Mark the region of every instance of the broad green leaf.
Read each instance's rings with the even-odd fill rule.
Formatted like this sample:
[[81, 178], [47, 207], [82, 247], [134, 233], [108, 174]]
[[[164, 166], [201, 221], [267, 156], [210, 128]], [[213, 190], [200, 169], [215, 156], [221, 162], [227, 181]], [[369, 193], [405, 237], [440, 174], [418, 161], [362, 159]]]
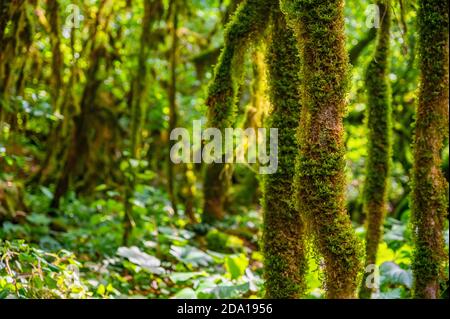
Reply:
[[235, 279], [239, 278], [244, 275], [246, 269], [249, 263], [249, 261], [246, 255], [244, 254], [238, 254], [240, 255], [235, 255], [227, 256], [225, 259], [225, 267], [231, 279]]
[[51, 223], [51, 219], [48, 217], [42, 214], [34, 213], [31, 214], [26, 216], [26, 219], [30, 222], [36, 225], [41, 225], [45, 226], [50, 224]]
[[398, 265], [392, 262], [384, 262], [380, 267], [380, 272], [381, 280], [382, 284], [389, 283], [387, 284], [402, 285], [410, 289], [411, 289], [413, 280], [412, 276], [412, 272], [403, 269]]
[[246, 293], [250, 290], [250, 286], [248, 282], [243, 284], [233, 285], [229, 286], [225, 285], [220, 285], [213, 289], [212, 293], [216, 298], [223, 299], [237, 298], [242, 297], [242, 295]]
[[163, 273], [164, 269], [160, 267], [161, 263], [159, 259], [146, 253], [141, 251], [138, 247], [134, 246], [130, 247], [120, 247], [117, 252], [117, 255], [127, 258], [131, 262], [152, 273], [159, 274]]
[[382, 242], [379, 246], [378, 249], [377, 264], [380, 265], [384, 263], [385, 262], [391, 262], [395, 260], [395, 252], [387, 246], [386, 242]]
[[195, 291], [191, 288], [184, 288], [175, 294], [171, 299], [197, 299], [197, 296]]
[[201, 276], [203, 276], [208, 275], [204, 272], [174, 272], [169, 275], [169, 278], [175, 283], [185, 282], [185, 281]]
[[206, 267], [209, 264], [213, 262], [212, 257], [207, 254], [199, 249], [195, 247], [189, 246], [184, 246], [184, 247], [172, 245], [170, 249], [170, 254], [179, 260], [186, 264], [191, 265], [195, 267], [200, 266]]

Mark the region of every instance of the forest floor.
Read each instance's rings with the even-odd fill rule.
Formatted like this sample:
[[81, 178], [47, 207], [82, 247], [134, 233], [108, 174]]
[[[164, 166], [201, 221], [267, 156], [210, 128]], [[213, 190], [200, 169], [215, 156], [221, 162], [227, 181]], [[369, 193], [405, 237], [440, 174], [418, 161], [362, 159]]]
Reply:
[[[129, 245], [122, 246], [122, 214], [123, 208], [119, 193], [104, 186], [98, 187], [96, 197], [101, 199], [88, 202], [70, 195], [63, 200], [58, 214], [49, 218], [48, 207], [53, 195], [49, 189], [41, 187], [33, 193], [27, 192], [24, 200], [33, 213], [27, 214], [23, 223], [4, 222], [0, 230], [0, 238], [4, 239], [0, 248], [0, 298], [40, 298], [45, 297], [86, 298], [262, 298], [264, 294], [263, 281], [263, 262], [260, 250], [261, 214], [258, 208], [245, 214], [231, 215], [214, 226], [202, 224], [188, 224], [182, 210], [179, 216], [174, 216], [165, 192], [155, 187], [140, 185], [137, 189], [133, 200], [135, 225]], [[409, 216], [405, 213], [401, 221], [388, 218], [385, 225], [384, 240], [380, 246], [379, 258], [380, 274], [380, 292], [376, 298], [409, 298], [412, 283], [411, 264], [412, 248], [410, 230], [407, 226]], [[320, 261], [311, 253], [308, 281], [308, 298], [321, 298], [324, 292], [320, 287]], [[358, 235], [364, 238], [364, 228], [355, 225]], [[448, 247], [448, 229], [446, 239]]]

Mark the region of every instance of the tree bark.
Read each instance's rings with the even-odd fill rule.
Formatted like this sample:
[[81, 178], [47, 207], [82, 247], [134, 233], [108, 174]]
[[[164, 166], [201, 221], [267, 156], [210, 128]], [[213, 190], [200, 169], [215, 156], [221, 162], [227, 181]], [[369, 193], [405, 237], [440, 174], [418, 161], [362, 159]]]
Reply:
[[266, 59], [268, 66], [268, 78], [271, 106], [265, 128], [278, 128], [278, 172], [263, 177], [263, 196], [262, 203], [264, 215], [263, 234], [263, 247], [265, 270], [265, 285], [267, 298], [298, 298], [304, 295], [306, 288], [305, 274], [308, 266], [306, 255], [305, 229], [302, 217], [293, 203], [294, 190], [292, 184], [295, 173], [295, 160], [298, 149], [296, 134], [300, 112], [300, 95], [299, 91], [300, 81], [299, 75], [300, 67], [300, 60], [294, 33], [287, 26], [285, 18], [278, 8], [274, 8], [272, 16], [272, 22], [268, 52]]
[[[383, 234], [383, 223], [387, 205], [387, 187], [390, 169], [391, 147], [391, 114], [390, 87], [388, 78], [389, 66], [390, 26], [391, 22], [390, 7], [390, 1], [377, 1], [380, 11], [381, 26], [378, 30], [378, 37], [377, 44], [373, 58], [366, 71], [366, 76], [365, 80], [368, 98], [367, 112], [368, 140], [368, 151], [366, 169], [366, 178], [364, 188], [364, 211], [366, 215], [367, 230], [366, 235], [366, 266], [376, 264], [378, 247]], [[360, 298], [369, 298], [374, 289], [367, 287], [366, 280], [369, 274], [367, 271], [363, 277], [360, 293]]]
[[324, 286], [327, 298], [354, 298], [359, 281], [359, 275], [361, 271], [362, 245], [356, 235], [346, 210], [345, 195], [346, 188], [343, 131], [343, 117], [345, 110], [347, 89], [349, 80], [348, 57], [345, 47], [343, 0], [283, 0], [283, 8], [298, 39], [298, 44], [302, 66], [301, 76], [302, 82], [301, 86], [302, 106], [298, 136], [299, 140], [299, 149], [296, 173], [296, 194], [300, 213], [306, 217], [306, 221], [314, 239], [315, 248], [324, 261]]
[[448, 184], [441, 170], [441, 151], [443, 147], [443, 141], [448, 137], [449, 111], [448, 107], [449, 97], [449, 68], [449, 44], [448, 40], [449, 32], [448, 1], [434, 0], [420, 0], [419, 4], [418, 19], [419, 41], [419, 61], [421, 73], [419, 99], [417, 108], [415, 132], [413, 151], [414, 156], [412, 194], [412, 218], [415, 246], [412, 269], [414, 277], [413, 294], [415, 298], [435, 299], [440, 297], [439, 283], [444, 277], [444, 265], [448, 260], [448, 255], [445, 251], [443, 233], [448, 207]]

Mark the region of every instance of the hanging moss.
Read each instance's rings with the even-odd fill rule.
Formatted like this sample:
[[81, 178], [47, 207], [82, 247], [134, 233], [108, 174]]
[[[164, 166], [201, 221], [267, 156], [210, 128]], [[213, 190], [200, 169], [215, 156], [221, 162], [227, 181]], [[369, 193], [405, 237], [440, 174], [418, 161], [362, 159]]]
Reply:
[[267, 66], [265, 62], [266, 47], [262, 41], [254, 48], [252, 55], [252, 66], [253, 80], [251, 86], [251, 106], [247, 107], [246, 113], [245, 122], [242, 126], [243, 128], [247, 128], [251, 127], [256, 129], [263, 126], [265, 116], [267, 115], [269, 104], [268, 98], [266, 94], [267, 88]]
[[300, 298], [306, 290], [305, 275], [307, 264], [303, 222], [300, 215], [292, 203], [293, 191], [292, 184], [295, 171], [295, 160], [298, 149], [295, 132], [298, 126], [298, 119], [300, 115], [299, 92], [300, 78], [299, 80], [300, 60], [294, 34], [286, 25], [285, 18], [277, 8], [273, 13], [269, 47], [266, 59], [268, 66], [268, 78], [271, 106], [270, 112], [267, 120], [266, 127], [278, 128], [278, 135], [279, 159], [277, 173], [263, 176], [263, 198], [262, 202], [264, 214], [263, 243], [263, 248], [265, 264], [265, 285], [267, 298]]
[[208, 124], [212, 127], [216, 127], [220, 129], [233, 126], [236, 109], [236, 99], [238, 87], [241, 81], [243, 69], [243, 61], [244, 55], [251, 43], [254, 43], [266, 25], [271, 1], [265, 0], [247, 0], [240, 6], [225, 30], [225, 45], [215, 69], [213, 81], [209, 87], [207, 100], [208, 110]]
[[297, 36], [302, 64], [301, 73], [302, 108], [298, 133], [299, 145], [299, 153], [296, 166], [296, 196], [299, 210], [306, 218], [308, 229], [312, 233], [317, 251], [324, 258], [324, 285], [328, 298], [354, 298], [361, 269], [362, 246], [355, 233], [345, 207], [345, 150], [343, 140], [343, 118], [346, 104], [345, 100], [348, 84], [348, 58], [345, 49], [343, 6], [343, 0], [283, 0], [283, 8]]
[[[246, 0], [239, 7], [225, 30], [225, 45], [215, 69], [213, 80], [208, 90], [208, 97], [206, 103], [208, 107], [208, 126], [223, 130], [228, 127], [234, 127], [238, 89], [242, 79], [244, 55], [250, 45], [255, 42], [266, 26], [270, 9], [274, 1], [266, 0]], [[223, 206], [229, 182], [230, 173], [226, 170], [231, 166], [223, 163], [213, 163], [207, 166], [204, 181], [204, 198], [203, 221], [210, 222], [224, 217]]]
[[419, 98], [416, 117], [412, 193], [412, 221], [414, 233], [415, 247], [413, 262], [413, 273], [414, 277], [413, 294], [415, 298], [439, 298], [439, 282], [443, 279], [443, 267], [448, 260], [448, 256], [445, 252], [443, 234], [444, 224], [446, 220], [448, 205], [448, 184], [441, 170], [441, 151], [443, 147], [443, 142], [448, 136], [448, 105], [449, 73], [448, 40], [449, 32], [448, 1], [434, 0], [420, 0], [419, 5], [418, 18], [420, 71], [421, 73]]
[[[387, 184], [391, 152], [391, 114], [390, 87], [387, 75], [389, 68], [388, 60], [389, 56], [390, 26], [391, 22], [389, 1], [378, 1], [381, 24], [378, 30], [378, 38], [374, 56], [367, 68], [365, 80], [368, 98], [367, 111], [368, 141], [368, 150], [366, 170], [366, 178], [364, 188], [364, 211], [367, 217], [366, 250], [366, 265], [375, 264], [379, 244], [382, 234], [383, 221], [386, 211]], [[370, 298], [372, 290], [366, 286], [366, 276], [371, 273], [366, 273], [362, 281], [360, 293], [360, 298]]]
[[[267, 66], [265, 62], [265, 58], [267, 49], [264, 41], [259, 41], [259, 43], [252, 48], [251, 58], [252, 64], [252, 80], [250, 88], [251, 97], [250, 102], [246, 107], [244, 116], [238, 122], [236, 126], [243, 129], [252, 128], [256, 130], [262, 127], [269, 108], [270, 103], [267, 94]], [[260, 179], [257, 173], [259, 166], [256, 162], [253, 169], [249, 169], [244, 166], [239, 166], [234, 170], [232, 179], [235, 182], [225, 203], [230, 214], [240, 207], [254, 205], [259, 203], [261, 198]], [[248, 145], [246, 145], [244, 152], [248, 151]]]

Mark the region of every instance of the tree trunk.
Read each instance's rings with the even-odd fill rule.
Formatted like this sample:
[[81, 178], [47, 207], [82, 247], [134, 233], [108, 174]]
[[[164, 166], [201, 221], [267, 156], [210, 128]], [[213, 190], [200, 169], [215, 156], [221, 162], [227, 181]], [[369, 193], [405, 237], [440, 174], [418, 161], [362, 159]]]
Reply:
[[295, 160], [298, 149], [296, 135], [300, 113], [299, 75], [300, 65], [300, 60], [295, 38], [293, 32], [287, 27], [284, 15], [276, 7], [273, 11], [270, 43], [266, 59], [268, 66], [268, 78], [271, 106], [271, 110], [266, 121], [266, 128], [278, 128], [278, 169], [276, 173], [263, 176], [263, 198], [262, 202], [264, 214], [263, 237], [263, 248], [265, 264], [266, 298], [300, 298], [305, 292], [306, 288], [305, 275], [308, 264], [306, 256], [305, 237], [305, 231], [302, 218], [292, 202], [293, 196], [292, 184], [295, 173]]
[[420, 70], [421, 74], [419, 100], [417, 109], [413, 155], [414, 153], [412, 196], [412, 220], [414, 233], [415, 247], [412, 269], [414, 277], [413, 294], [414, 298], [423, 298], [432, 299], [440, 297], [439, 283], [443, 276], [444, 271], [443, 266], [448, 260], [448, 255], [445, 251], [443, 233], [448, 207], [448, 184], [441, 170], [441, 153], [444, 139], [448, 138], [448, 106], [449, 98], [448, 91], [449, 87], [448, 26], [449, 22], [448, 13], [449, 6], [448, 1], [434, 0], [420, 0], [418, 16]]
[[[170, 72], [169, 97], [169, 134], [176, 128], [177, 122], [177, 110], [176, 95], [177, 91], [176, 82], [177, 78], [176, 74], [177, 60], [178, 38], [177, 32], [178, 30], [178, 5], [177, 0], [173, 0], [172, 5], [172, 28], [171, 32], [172, 42], [170, 57]], [[175, 188], [174, 164], [170, 158], [170, 148], [174, 145], [174, 141], [170, 141], [169, 144], [167, 168], [167, 179], [169, 196], [174, 213], [177, 214], [177, 200]]]
[[346, 210], [345, 195], [346, 188], [343, 131], [343, 116], [345, 111], [348, 82], [348, 57], [345, 48], [343, 0], [283, 0], [283, 7], [298, 38], [302, 68], [301, 74], [302, 106], [301, 118], [298, 135], [299, 139], [299, 151], [296, 173], [296, 188], [299, 210], [306, 218], [308, 226], [314, 237], [315, 247], [324, 260], [324, 286], [328, 298], [354, 298], [359, 280], [361, 268], [362, 246], [355, 233]]
[[[390, 2], [382, 0], [377, 3], [380, 10], [381, 26], [378, 30], [378, 40], [374, 56], [366, 71], [366, 83], [368, 99], [367, 111], [368, 139], [368, 151], [366, 169], [366, 179], [364, 187], [364, 209], [367, 220], [366, 245], [366, 266], [376, 263], [378, 247], [383, 231], [383, 224], [387, 203], [387, 185], [390, 169], [391, 145], [391, 112], [390, 89], [389, 81], [387, 77], [389, 70], [389, 66], [390, 18]], [[369, 274], [367, 271], [363, 277], [360, 293], [360, 298], [370, 298], [373, 288], [366, 287], [366, 279]]]

